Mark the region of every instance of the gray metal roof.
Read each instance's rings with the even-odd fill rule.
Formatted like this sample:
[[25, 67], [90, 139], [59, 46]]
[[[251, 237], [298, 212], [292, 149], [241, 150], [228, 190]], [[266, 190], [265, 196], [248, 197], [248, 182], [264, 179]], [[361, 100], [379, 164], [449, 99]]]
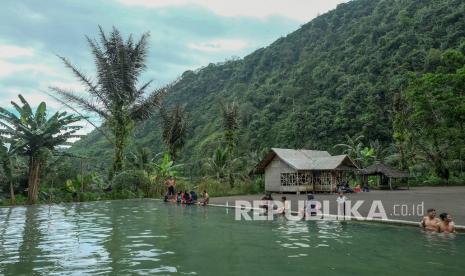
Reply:
[[292, 167], [298, 170], [304, 170], [309, 169], [309, 166], [311, 166], [312, 161], [317, 160], [314, 158], [330, 157], [331, 155], [326, 151], [307, 150], [301, 149], [300, 150], [288, 149], [272, 148], [271, 150], [275, 152], [279, 158]]
[[280, 159], [291, 167], [297, 170], [333, 170], [345, 168], [350, 168], [357, 169], [356, 165], [353, 163], [347, 155], [332, 156], [326, 151], [298, 149], [288, 149], [272, 148], [265, 158], [256, 166], [256, 173], [263, 173], [265, 168], [275, 156], [278, 156]]

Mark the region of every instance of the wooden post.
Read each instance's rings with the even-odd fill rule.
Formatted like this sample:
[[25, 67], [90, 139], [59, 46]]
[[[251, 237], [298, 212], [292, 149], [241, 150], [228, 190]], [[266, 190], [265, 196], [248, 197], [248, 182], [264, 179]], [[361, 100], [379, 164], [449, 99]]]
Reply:
[[296, 182], [295, 182], [297, 186], [297, 192], [296, 190], [297, 195], [300, 195], [300, 184], [299, 186], [300, 182], [299, 176], [299, 172], [297, 169], [296, 176]]

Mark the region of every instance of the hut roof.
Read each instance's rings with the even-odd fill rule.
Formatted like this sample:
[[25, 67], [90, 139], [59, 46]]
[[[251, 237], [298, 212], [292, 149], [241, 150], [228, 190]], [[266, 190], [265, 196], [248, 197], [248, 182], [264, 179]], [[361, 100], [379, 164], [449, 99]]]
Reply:
[[374, 164], [367, 167], [363, 169], [359, 170], [359, 174], [364, 175], [373, 175], [382, 174], [388, 177], [393, 178], [402, 178], [409, 177], [409, 173], [403, 172], [392, 167], [388, 165], [380, 163], [381, 164]]
[[264, 173], [266, 166], [277, 156], [284, 162], [296, 170], [323, 170], [348, 169], [355, 169], [357, 168], [347, 155], [331, 156], [327, 151], [309, 150], [301, 149], [297, 150], [291, 149], [286, 149], [272, 148], [262, 161], [256, 166], [255, 171], [257, 173]]

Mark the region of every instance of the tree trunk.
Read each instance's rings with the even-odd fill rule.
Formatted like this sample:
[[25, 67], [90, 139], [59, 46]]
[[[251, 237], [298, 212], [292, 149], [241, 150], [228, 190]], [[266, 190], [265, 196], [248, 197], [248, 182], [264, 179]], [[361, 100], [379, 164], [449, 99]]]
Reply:
[[124, 148], [122, 144], [118, 143], [117, 143], [115, 147], [115, 152], [113, 168], [113, 175], [115, 175], [123, 169], [123, 154]]
[[14, 205], [15, 203], [15, 195], [14, 190], [13, 181], [10, 181], [10, 194], [11, 204]]
[[114, 157], [113, 170], [110, 176], [111, 180], [115, 174], [116, 175], [123, 170], [124, 154], [124, 149], [126, 145], [131, 126], [127, 125], [123, 119], [117, 120], [114, 130], [115, 142], [115, 153]]
[[38, 198], [39, 191], [40, 171], [41, 164], [39, 158], [30, 157], [30, 162], [29, 168], [28, 185], [28, 204], [34, 204], [37, 202]]

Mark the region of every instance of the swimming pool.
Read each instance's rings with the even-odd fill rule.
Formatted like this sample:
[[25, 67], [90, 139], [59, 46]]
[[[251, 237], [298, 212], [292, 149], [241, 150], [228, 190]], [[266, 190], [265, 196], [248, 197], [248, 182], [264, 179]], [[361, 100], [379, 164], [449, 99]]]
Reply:
[[323, 221], [296, 222], [279, 219], [272, 221], [235, 221], [233, 209], [177, 205], [151, 200], [131, 200], [27, 207], [0, 208], [0, 275], [34, 274], [45, 275], [119, 274], [135, 274], [144, 275], [172, 273], [198, 275], [301, 275], [305, 274], [336, 275], [346, 274], [357, 275], [463, 275], [465, 267], [465, 236], [427, 233], [415, 228], [351, 222]]

